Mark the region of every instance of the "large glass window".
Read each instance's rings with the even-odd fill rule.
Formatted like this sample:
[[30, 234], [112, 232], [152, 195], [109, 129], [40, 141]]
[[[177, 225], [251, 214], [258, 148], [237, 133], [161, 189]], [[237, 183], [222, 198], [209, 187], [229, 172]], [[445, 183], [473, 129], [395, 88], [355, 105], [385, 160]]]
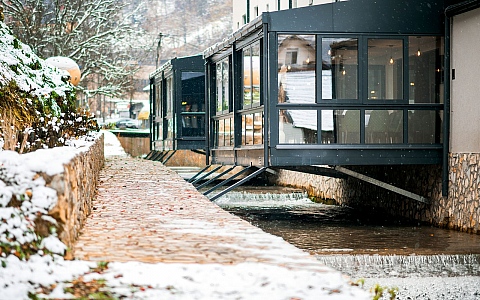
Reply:
[[263, 118], [263, 112], [258, 112], [256, 113], [242, 115], [242, 145], [263, 145], [263, 125], [264, 127]]
[[443, 59], [441, 54], [443, 53], [443, 40], [441, 37], [421, 36], [411, 36], [409, 39], [409, 104], [424, 103], [443, 103], [443, 92], [442, 88], [443, 72]]
[[368, 39], [368, 99], [375, 100], [384, 100], [403, 99], [403, 40], [399, 39]]
[[335, 110], [334, 113], [335, 122], [337, 130], [336, 139], [337, 143], [342, 144], [356, 144], [360, 143], [360, 110]]
[[442, 128], [443, 111], [423, 110], [409, 110], [408, 115], [408, 142], [411, 143], [430, 144], [443, 142], [443, 126]]
[[229, 68], [228, 57], [216, 64], [216, 110], [217, 114], [224, 112], [229, 112]]
[[321, 110], [321, 143], [324, 144], [328, 144], [335, 143], [334, 134], [334, 111], [332, 110]]
[[365, 135], [366, 143], [381, 144], [403, 143], [403, 110], [367, 110], [365, 114]]
[[316, 77], [315, 73], [316, 61], [316, 40], [315, 35], [278, 35], [278, 81], [279, 85], [278, 100], [279, 103], [315, 103], [316, 87]]
[[317, 110], [296, 110], [290, 109], [288, 110], [279, 110], [279, 143], [286, 144], [317, 144]]
[[171, 114], [173, 109], [173, 81], [172, 77], [168, 77], [166, 80], [166, 100], [167, 114]]
[[162, 80], [158, 80], [155, 84], [155, 102], [154, 123], [155, 133], [154, 140], [163, 140], [163, 104], [161, 94], [162, 96]]
[[242, 108], [246, 109], [260, 105], [260, 44], [261, 43], [257, 42], [244, 48], [242, 52], [243, 56], [243, 82], [244, 94]]
[[182, 99], [181, 106], [182, 136], [192, 136], [197, 137], [205, 135], [204, 108], [204, 87], [205, 77], [203, 72], [182, 72], [181, 76], [182, 84]]
[[234, 145], [233, 140], [233, 119], [231, 118], [227, 118], [225, 119], [216, 120], [215, 123], [215, 146], [216, 148], [221, 147], [231, 147]]
[[358, 99], [358, 39], [350, 38], [322, 38], [322, 99]]

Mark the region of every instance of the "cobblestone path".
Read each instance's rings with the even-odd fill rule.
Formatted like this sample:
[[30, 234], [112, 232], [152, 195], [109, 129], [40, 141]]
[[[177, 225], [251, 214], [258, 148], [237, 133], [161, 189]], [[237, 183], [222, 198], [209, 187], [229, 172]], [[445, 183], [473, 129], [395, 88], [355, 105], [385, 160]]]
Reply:
[[182, 179], [178, 174], [157, 162], [135, 158], [114, 156], [106, 158], [105, 166], [101, 174], [97, 198], [94, 202], [93, 212], [88, 218], [74, 249], [74, 256], [79, 259], [98, 261], [112, 261], [123, 262], [128, 261], [176, 263], [208, 263], [235, 264], [245, 262], [263, 262], [289, 267], [296, 267], [319, 270], [330, 270], [319, 263], [307, 253], [289, 244], [282, 239], [264, 232], [239, 218], [224, 211], [196, 190], [193, 186]]

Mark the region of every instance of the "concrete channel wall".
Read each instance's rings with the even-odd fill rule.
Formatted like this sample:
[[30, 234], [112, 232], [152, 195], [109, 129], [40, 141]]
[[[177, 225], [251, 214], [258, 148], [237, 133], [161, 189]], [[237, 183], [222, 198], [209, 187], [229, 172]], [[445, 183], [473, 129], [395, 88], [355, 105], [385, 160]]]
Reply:
[[334, 200], [337, 204], [350, 206], [362, 210], [376, 211], [423, 222], [436, 226], [468, 232], [480, 234], [480, 210], [479, 206], [480, 184], [479, 166], [480, 162], [480, 154], [474, 153], [450, 154], [450, 168], [449, 193], [447, 198], [442, 196], [441, 166], [434, 165], [430, 166], [351, 166], [347, 168], [425, 197], [429, 200], [430, 204], [425, 204], [400, 195], [366, 182], [354, 178], [340, 179], [282, 170], [275, 176], [269, 179], [275, 184], [305, 189], [311, 197], [326, 200]]

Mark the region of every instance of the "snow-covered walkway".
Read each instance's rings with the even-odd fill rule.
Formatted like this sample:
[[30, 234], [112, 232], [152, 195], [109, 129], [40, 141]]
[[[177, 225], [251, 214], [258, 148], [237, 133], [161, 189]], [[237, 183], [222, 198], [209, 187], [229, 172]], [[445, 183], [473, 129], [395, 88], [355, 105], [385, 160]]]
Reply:
[[[109, 264], [110, 275], [107, 281], [118, 287], [133, 281], [138, 285], [156, 286], [148, 291], [163, 296], [195, 298], [324, 299], [357, 299], [368, 298], [367, 293], [348, 284], [348, 279], [338, 272], [322, 265], [312, 256], [287, 243], [282, 239], [264, 232], [245, 221], [224, 211], [175, 173], [158, 162], [127, 157], [113, 147], [117, 142], [106, 132], [105, 139], [106, 164], [101, 174], [101, 180], [93, 214], [89, 217], [74, 250], [77, 259], [116, 262]], [[122, 277], [114, 278], [117, 272], [123, 273]]]

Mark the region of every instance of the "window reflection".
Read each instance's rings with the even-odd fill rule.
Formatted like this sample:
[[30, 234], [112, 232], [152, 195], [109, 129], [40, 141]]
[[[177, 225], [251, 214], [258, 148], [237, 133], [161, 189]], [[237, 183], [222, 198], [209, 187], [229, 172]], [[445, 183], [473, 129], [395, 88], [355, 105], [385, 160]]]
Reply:
[[420, 143], [425, 144], [442, 143], [443, 141], [442, 127], [443, 111], [423, 110], [409, 110], [408, 115], [408, 143]]
[[365, 114], [365, 135], [366, 143], [381, 144], [403, 143], [403, 110], [367, 110]]
[[358, 99], [358, 39], [340, 38], [322, 38], [322, 99]]
[[334, 113], [335, 122], [337, 130], [337, 134], [336, 138], [338, 144], [356, 144], [360, 143], [360, 110], [335, 110]]
[[260, 105], [260, 44], [261, 43], [257, 42], [252, 45], [248, 46], [243, 49], [243, 63], [244, 93], [243, 102], [242, 106], [244, 109]]
[[315, 35], [278, 35], [278, 78], [279, 82], [278, 103], [315, 103], [315, 85], [316, 48]]
[[229, 67], [228, 58], [216, 63], [216, 113], [228, 112], [229, 108]]
[[173, 103], [173, 82], [172, 77], [170, 77], [166, 79], [166, 98], [167, 114], [168, 114], [172, 113]]
[[257, 113], [242, 115], [242, 145], [263, 145], [263, 112], [257, 112]]
[[335, 143], [334, 134], [334, 111], [332, 110], [321, 110], [321, 143], [324, 144], [328, 144]]
[[232, 118], [225, 118], [227, 119], [216, 120], [215, 123], [215, 136], [214, 145], [216, 148], [221, 147], [231, 147], [234, 145], [233, 142], [233, 125]]
[[443, 59], [441, 54], [443, 51], [443, 39], [440, 37], [413, 36], [409, 38], [409, 104], [422, 103], [443, 103], [443, 92], [442, 88], [443, 72]]
[[285, 144], [317, 144], [317, 110], [279, 110], [279, 142]]
[[395, 99], [403, 99], [403, 40], [397, 39], [368, 39], [368, 99], [376, 100]]

